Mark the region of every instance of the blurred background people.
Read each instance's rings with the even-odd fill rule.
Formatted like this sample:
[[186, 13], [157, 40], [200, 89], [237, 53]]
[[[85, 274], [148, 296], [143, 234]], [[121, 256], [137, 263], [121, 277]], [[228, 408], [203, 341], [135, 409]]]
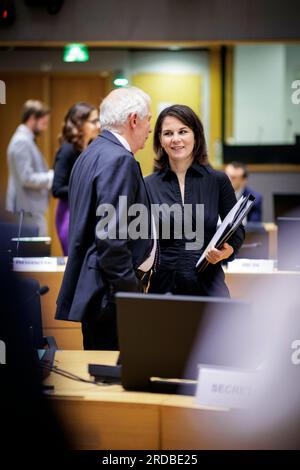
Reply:
[[94, 106], [84, 102], [78, 102], [70, 108], [65, 117], [61, 134], [59, 138], [60, 147], [56, 155], [54, 170], [54, 177], [52, 189], [53, 196], [59, 199], [56, 212], [56, 227], [64, 255], [68, 256], [68, 240], [69, 218], [69, 207], [68, 200], [69, 182], [72, 169], [76, 160], [80, 154], [99, 133], [100, 127], [98, 111]]
[[232, 161], [231, 163], [227, 164], [225, 168], [225, 172], [229, 178], [231, 182], [234, 189], [237, 200], [242, 196], [246, 196], [251, 193], [255, 196], [255, 203], [253, 207], [248, 214], [247, 218], [247, 222], [262, 222], [262, 195], [247, 185], [248, 179], [248, 170], [246, 165], [242, 162]]
[[[156, 156], [155, 165], [156, 171], [145, 179], [152, 204], [166, 204], [170, 207], [176, 204], [181, 207], [187, 203], [193, 206], [193, 225], [195, 224], [196, 204], [204, 204], [204, 212], [204, 242], [201, 249], [185, 249], [186, 240], [184, 236], [176, 237], [175, 231], [176, 221], [174, 216], [171, 225], [173, 231], [168, 238], [161, 236], [161, 226], [159, 239], [160, 243], [160, 261], [158, 269], [152, 276], [149, 292], [154, 293], [168, 293], [188, 295], [229, 296], [229, 292], [224, 280], [224, 274], [220, 261], [226, 260], [230, 261], [243, 243], [244, 237], [244, 227], [239, 227], [237, 231], [221, 249], [211, 248], [206, 256], [210, 264], [204, 272], [198, 273], [196, 269], [196, 263], [216, 231], [218, 216], [223, 220], [236, 202], [233, 189], [228, 178], [224, 173], [214, 170], [209, 164], [203, 127], [201, 121], [190, 107], [183, 105], [174, 105], [164, 109], [158, 117], [154, 132], [154, 149]], [[160, 225], [169, 223], [165, 217], [171, 214], [161, 214]], [[193, 227], [193, 232], [200, 227]]]
[[21, 123], [17, 128], [9, 143], [7, 152], [9, 173], [9, 177], [6, 201], [6, 209], [10, 212], [17, 214], [24, 210], [23, 224], [39, 227], [39, 236], [47, 235], [47, 225], [45, 214], [48, 207], [49, 197], [49, 189], [51, 189], [53, 178], [53, 170], [49, 170], [46, 162], [35, 141], [35, 138], [47, 130], [50, 116], [50, 111], [42, 102], [35, 100], [27, 100], [23, 107]]

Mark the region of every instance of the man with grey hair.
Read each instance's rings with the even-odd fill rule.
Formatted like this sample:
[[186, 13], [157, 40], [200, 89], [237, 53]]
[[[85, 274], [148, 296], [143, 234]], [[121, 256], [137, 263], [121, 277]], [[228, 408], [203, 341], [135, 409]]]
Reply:
[[[120, 201], [126, 199], [127, 207], [137, 204], [142, 204], [147, 208], [150, 218], [150, 205], [140, 167], [132, 154], [143, 148], [150, 131], [150, 98], [142, 90], [132, 87], [114, 90], [104, 99], [100, 107], [101, 134], [87, 147], [75, 163], [71, 176], [69, 190], [70, 216], [69, 239], [69, 257], [57, 303], [56, 319], [82, 322], [82, 328], [84, 349], [101, 350], [113, 350], [118, 349], [114, 295], [115, 291], [139, 291], [141, 274], [150, 270], [154, 261], [154, 251], [151, 236], [134, 239], [119, 233], [116, 237], [99, 237], [99, 227], [107, 215], [100, 208], [113, 206], [117, 218], [113, 220], [114, 229], [124, 230], [124, 214]], [[130, 217], [125, 213], [125, 226], [129, 224]], [[151, 222], [148, 217], [149, 226], [151, 232]]]

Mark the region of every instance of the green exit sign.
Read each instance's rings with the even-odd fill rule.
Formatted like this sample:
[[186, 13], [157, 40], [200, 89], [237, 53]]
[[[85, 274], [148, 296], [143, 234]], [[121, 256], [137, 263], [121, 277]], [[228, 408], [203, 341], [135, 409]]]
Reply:
[[63, 58], [64, 62], [86, 62], [89, 60], [89, 56], [88, 47], [83, 44], [75, 43], [73, 44], [69, 44], [64, 47], [64, 54]]

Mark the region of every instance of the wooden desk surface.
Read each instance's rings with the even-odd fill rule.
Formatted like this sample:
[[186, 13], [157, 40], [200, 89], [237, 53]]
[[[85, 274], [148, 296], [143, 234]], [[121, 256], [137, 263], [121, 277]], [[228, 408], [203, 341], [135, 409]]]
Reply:
[[[75, 397], [84, 400], [107, 401], [116, 401], [134, 403], [139, 403], [156, 404], [161, 402], [162, 398], [167, 397], [164, 395], [147, 393], [127, 392], [119, 385], [97, 385], [74, 381], [56, 374], [52, 372], [45, 382], [46, 384], [55, 386], [53, 397]], [[96, 364], [111, 365], [115, 365], [119, 354], [117, 351], [85, 351], [65, 350], [56, 352], [54, 365], [60, 368], [77, 375], [85, 379], [92, 380], [92, 378], [88, 373], [88, 364], [92, 363]]]
[[[229, 410], [197, 406], [194, 402], [194, 397], [140, 392], [127, 392], [120, 385], [102, 386], [77, 382], [52, 373], [45, 382], [55, 386], [55, 390], [49, 393], [49, 397], [54, 400], [54, 404], [59, 416], [69, 435], [75, 449], [192, 449], [210, 447], [203, 423], [207, 426], [209, 422], [215, 422], [223, 419]], [[63, 369], [85, 378], [90, 378], [87, 371], [87, 363], [115, 364], [118, 353], [103, 351], [57, 351], [55, 358], [55, 365]]]

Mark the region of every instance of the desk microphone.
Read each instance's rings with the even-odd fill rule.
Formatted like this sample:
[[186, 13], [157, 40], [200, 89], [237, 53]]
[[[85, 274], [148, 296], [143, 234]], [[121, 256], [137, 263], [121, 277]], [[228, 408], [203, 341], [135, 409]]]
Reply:
[[18, 257], [19, 247], [20, 238], [21, 234], [22, 224], [23, 226], [24, 213], [24, 209], [21, 209], [20, 214], [19, 226], [18, 231], [17, 243], [16, 252], [16, 257]]
[[49, 292], [50, 289], [49, 288], [47, 285], [43, 285], [45, 286], [40, 287], [40, 289], [36, 291], [36, 295], [37, 294], [41, 296]]
[[35, 291], [30, 297], [25, 300], [25, 302], [29, 302], [36, 296], [42, 296], [49, 292], [50, 289], [49, 288], [46, 284]]

